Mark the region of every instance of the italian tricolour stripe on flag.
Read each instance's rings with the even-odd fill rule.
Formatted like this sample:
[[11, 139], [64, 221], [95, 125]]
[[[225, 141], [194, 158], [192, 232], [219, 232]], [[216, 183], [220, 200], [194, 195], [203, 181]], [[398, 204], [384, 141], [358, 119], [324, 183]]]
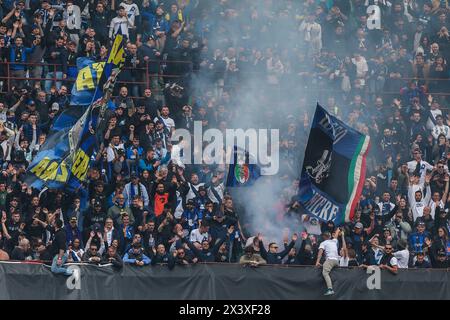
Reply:
[[345, 221], [342, 222], [348, 222], [352, 220], [354, 215], [357, 204], [359, 202], [362, 191], [364, 184], [365, 177], [366, 171], [366, 158], [370, 148], [370, 136], [362, 136], [359, 142], [357, 151], [352, 159], [351, 164], [349, 169], [348, 180], [348, 188], [350, 195], [350, 197], [345, 210]]

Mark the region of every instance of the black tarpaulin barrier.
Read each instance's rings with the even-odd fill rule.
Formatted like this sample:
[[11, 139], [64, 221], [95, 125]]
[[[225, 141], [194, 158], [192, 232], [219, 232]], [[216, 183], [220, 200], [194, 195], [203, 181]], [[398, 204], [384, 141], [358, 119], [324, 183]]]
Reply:
[[167, 266], [149, 266], [141, 267], [125, 265], [122, 270], [115, 270], [111, 266], [79, 265], [80, 275], [79, 289], [67, 285], [68, 277], [52, 274], [49, 267], [41, 264], [13, 263], [0, 263], [0, 299], [84, 299], [88, 300], [103, 299], [115, 299], [128, 300], [144, 299], [155, 300], [159, 299], [172, 300], [286, 300], [309, 299], [350, 299], [355, 300], [366, 299], [375, 300], [410, 299], [450, 299], [449, 274], [447, 270], [420, 269], [422, 270], [402, 270], [395, 276], [384, 270], [380, 272], [380, 289], [368, 289], [367, 284], [370, 275], [364, 269], [356, 268], [352, 269], [336, 268], [331, 273], [336, 294], [332, 297], [324, 297], [325, 285], [320, 268], [305, 267], [262, 266], [257, 268], [245, 267], [235, 264], [201, 264], [185, 266], [177, 266], [172, 270], [168, 270]]

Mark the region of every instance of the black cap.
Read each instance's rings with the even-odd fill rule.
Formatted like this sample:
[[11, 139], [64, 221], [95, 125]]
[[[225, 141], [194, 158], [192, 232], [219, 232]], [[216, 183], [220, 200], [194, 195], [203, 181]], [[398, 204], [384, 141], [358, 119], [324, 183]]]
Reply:
[[102, 205], [100, 201], [98, 200], [97, 199], [94, 203], [94, 207], [101, 207]]
[[132, 179], [139, 178], [139, 177], [136, 172], [132, 172], [130, 176], [131, 178]]
[[188, 201], [187, 199], [186, 205], [195, 205], [194, 200], [193, 199], [189, 199]]
[[203, 185], [199, 187], [198, 190], [199, 191], [206, 191], [205, 185], [204, 187]]

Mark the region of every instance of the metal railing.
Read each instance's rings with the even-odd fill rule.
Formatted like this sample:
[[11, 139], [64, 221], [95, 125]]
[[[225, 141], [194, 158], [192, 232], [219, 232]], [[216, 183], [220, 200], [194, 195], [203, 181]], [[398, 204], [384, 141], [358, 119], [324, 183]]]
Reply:
[[[77, 78], [58, 78], [56, 72], [61, 70], [61, 64], [35, 63], [22, 63], [5, 61], [0, 63], [0, 81], [4, 84], [0, 92], [4, 93], [10, 91], [14, 82], [21, 81], [39, 82], [52, 81], [52, 83], [61, 82], [68, 85], [75, 82]], [[145, 65], [134, 68], [126, 67], [123, 68], [121, 72], [129, 70], [139, 74], [140, 81], [125, 81], [121, 80], [117, 83], [124, 84], [132, 84], [141, 86], [145, 86], [145, 88], [150, 88], [153, 78], [160, 79], [175, 79], [183, 77], [183, 74], [168, 74], [163, 71], [171, 64], [178, 64], [176, 65], [187, 64], [192, 65], [192, 62], [186, 61], [175, 61], [153, 60], [145, 61]], [[29, 76], [23, 77], [17, 77], [12, 75], [13, 71], [12, 67], [19, 66], [29, 70], [34, 67], [41, 67], [42, 77], [33, 77]], [[150, 72], [150, 68], [155, 68], [157, 63], [157, 72]], [[76, 65], [67, 65], [67, 68], [76, 67]], [[47, 77], [48, 73], [52, 73], [52, 77]]]
[[[58, 64], [38, 63], [21, 63], [4, 61], [6, 62], [0, 62], [0, 82], [4, 83], [0, 89], [0, 93], [5, 93], [11, 90], [12, 83], [19, 81], [38, 82], [52, 81], [52, 83], [60, 82], [69, 85], [75, 82], [76, 78], [68, 78], [62, 79], [58, 78], [55, 71], [62, 65]], [[191, 71], [193, 63], [189, 61], [159, 60], [149, 60], [144, 62], [146, 65], [134, 68], [124, 67], [123, 71], [131, 70], [139, 75], [135, 81], [118, 80], [118, 84], [127, 85], [136, 85], [147, 88], [151, 87], [154, 81], [175, 79], [183, 77], [183, 74], [171, 74], [167, 73], [168, 67], [172, 64], [188, 64]], [[403, 77], [394, 80], [404, 81], [405, 87], [410, 80], [426, 82], [437, 82], [448, 83], [448, 91], [440, 92], [426, 92], [434, 95], [445, 96], [450, 96], [450, 78], [431, 78]], [[303, 80], [309, 84], [307, 91], [315, 93], [322, 96], [322, 93], [331, 94], [344, 94], [345, 91], [323, 86], [327, 81], [325, 78], [322, 82], [311, 88], [311, 80], [306, 76]], [[12, 66], [25, 66], [28, 70], [34, 67], [42, 68], [43, 77], [33, 77], [29, 76], [23, 77], [17, 77], [12, 75]], [[282, 75], [278, 84], [267, 84], [271, 90], [281, 96], [290, 92], [293, 88], [284, 86], [283, 75]], [[243, 76], [250, 76], [259, 81], [264, 81], [264, 76], [269, 74], [248, 71], [239, 73]], [[398, 91], [381, 90], [375, 92], [369, 91], [368, 94], [387, 95], [400, 95]], [[243, 83], [239, 82], [239, 90], [250, 90], [255, 88], [248, 85], [249, 83], [245, 81]], [[219, 87], [226, 90], [231, 90], [236, 89], [236, 86], [228, 85], [225, 80], [225, 85]], [[164, 90], [160, 86], [152, 90], [157, 94]], [[212, 87], [217, 86], [212, 81], [205, 85]], [[53, 72], [52, 77], [47, 77], [48, 72]], [[155, 73], [149, 71], [157, 66]], [[69, 65], [66, 67], [77, 67], [74, 65]], [[217, 72], [224, 75], [226, 72]]]

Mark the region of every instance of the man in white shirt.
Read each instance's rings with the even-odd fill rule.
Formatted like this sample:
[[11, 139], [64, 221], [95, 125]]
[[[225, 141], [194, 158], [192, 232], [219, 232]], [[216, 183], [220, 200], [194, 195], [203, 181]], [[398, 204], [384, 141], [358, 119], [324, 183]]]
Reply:
[[[432, 198], [429, 203], [428, 206], [430, 207], [431, 211], [431, 216], [434, 220], [435, 218], [435, 214], [437, 207], [439, 212], [439, 210], [444, 210], [445, 208], [445, 202], [447, 198], [449, 186], [449, 178], [446, 174], [445, 181], [445, 188], [442, 197], [439, 191], [435, 191], [432, 196]], [[438, 164], [441, 165], [443, 164]]]
[[155, 122], [158, 120], [162, 121], [167, 129], [170, 131], [168, 132], [173, 132], [175, 129], [175, 123], [173, 119], [169, 117], [169, 112], [170, 114], [169, 107], [167, 106], [163, 106], [161, 109], [161, 116], [159, 117], [155, 117], [154, 122]]
[[190, 199], [194, 199], [198, 194], [198, 190], [200, 187], [205, 185], [205, 183], [199, 182], [199, 178], [197, 174], [192, 172], [190, 181], [188, 184], [189, 188], [188, 192], [186, 196], [186, 201]]
[[418, 184], [423, 184], [426, 175], [426, 171], [429, 170], [431, 171], [434, 167], [427, 162], [423, 160], [422, 161], [421, 154], [422, 156], [420, 149], [416, 149], [413, 151], [414, 159], [415, 160], [410, 161], [407, 163], [408, 171], [410, 175], [415, 171], [417, 170], [420, 176], [420, 183]]
[[436, 123], [432, 130], [432, 134], [435, 140], [437, 141], [440, 134], [443, 134], [448, 140], [450, 137], [450, 128], [446, 125], [444, 124], [442, 115], [437, 115], [436, 118]]
[[356, 66], [356, 75], [359, 80], [360, 78], [360, 81], [364, 81], [368, 71], [368, 65], [366, 59], [362, 56], [360, 54], [356, 53], [355, 55], [354, 53], [354, 58], [351, 59], [352, 63]]
[[394, 255], [394, 256], [397, 260], [397, 264], [398, 268], [404, 269], [408, 269], [409, 257], [409, 251], [407, 248], [407, 241], [404, 239], [400, 239], [398, 242], [397, 247], [402, 250], [400, 250], [392, 254]]
[[107, 160], [108, 162], [112, 162], [116, 157], [118, 150], [125, 150], [124, 144], [120, 142], [120, 136], [117, 135], [112, 137], [111, 142], [108, 147], [107, 150]]
[[382, 198], [382, 202], [381, 200], [378, 204], [379, 210], [380, 208], [380, 213], [382, 216], [387, 215], [394, 209], [395, 205], [395, 204], [390, 201], [391, 196], [389, 192], [384, 192]]
[[[429, 116], [427, 120], [426, 126], [428, 130], [433, 130], [434, 127], [436, 123], [436, 117], [439, 115], [443, 116], [442, 115], [442, 111], [438, 108], [440, 108], [440, 106], [437, 100], [438, 99], [433, 99], [430, 108], [430, 112]], [[418, 100], [420, 99], [416, 98], [414, 98]]]
[[118, 12], [118, 16], [112, 19], [110, 25], [109, 35], [110, 39], [111, 39], [115, 38], [113, 37], [118, 34], [120, 29], [121, 34], [125, 36], [127, 38], [129, 38], [129, 28], [132, 28], [134, 25], [128, 18], [125, 8], [122, 6], [120, 6]]
[[338, 238], [340, 234], [340, 229], [336, 229], [333, 233], [331, 238], [329, 231], [323, 234], [324, 241], [320, 244], [319, 249], [318, 256], [316, 262], [317, 267], [321, 266], [320, 261], [324, 252], [325, 252], [325, 261], [323, 265], [323, 269], [322, 274], [325, 280], [327, 286], [327, 290], [324, 295], [333, 295], [334, 293], [331, 279], [330, 274], [333, 268], [339, 266], [340, 257], [338, 253]]
[[138, 24], [139, 26], [139, 22], [138, 20], [140, 16], [139, 7], [132, 1], [134, 0], [126, 0], [122, 2], [121, 2], [120, 6], [124, 8], [126, 12], [128, 20], [129, 20], [132, 25], [133, 26], [129, 28], [130, 36], [130, 40], [135, 43], [136, 37], [136, 28]]
[[119, 6], [124, 8], [126, 12], [128, 18], [130, 22], [131, 22], [134, 26], [136, 21], [136, 17], [140, 15], [139, 8], [133, 1], [134, 0], [126, 0], [122, 2], [121, 2]]
[[209, 232], [209, 227], [206, 223], [202, 223], [198, 229], [193, 229], [190, 235], [190, 241], [197, 249], [201, 250], [202, 247], [201, 244], [204, 240], [209, 241], [209, 235], [208, 230]]
[[308, 57], [313, 56], [321, 52], [322, 46], [322, 34], [321, 25], [315, 21], [315, 15], [310, 13], [304, 21], [300, 25], [299, 30], [303, 35], [303, 39], [305, 43], [309, 45], [308, 52]]
[[424, 196], [422, 189], [417, 190], [415, 191], [413, 186], [409, 180], [409, 176], [407, 180], [409, 184], [408, 187], [408, 198], [409, 204], [413, 214], [414, 222], [418, 217], [422, 217], [424, 208], [428, 206], [431, 198], [431, 191], [429, 181], [431, 176], [427, 176], [425, 182], [426, 190]]

